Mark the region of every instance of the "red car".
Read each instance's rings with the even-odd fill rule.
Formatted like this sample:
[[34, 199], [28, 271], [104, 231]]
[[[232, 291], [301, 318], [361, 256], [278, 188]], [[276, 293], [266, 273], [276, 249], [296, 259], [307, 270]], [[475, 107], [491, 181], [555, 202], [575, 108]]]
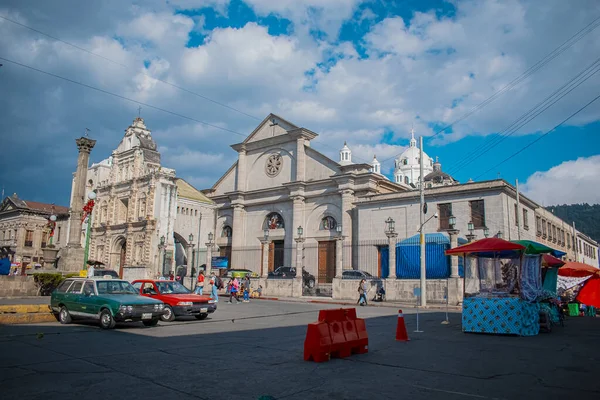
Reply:
[[206, 319], [208, 315], [216, 310], [217, 304], [208, 296], [194, 294], [178, 282], [170, 280], [156, 280], [144, 279], [131, 282], [135, 289], [139, 291], [140, 295], [153, 298], [164, 302], [164, 314], [160, 317], [164, 321], [170, 322], [179, 316], [194, 316], [200, 320]]

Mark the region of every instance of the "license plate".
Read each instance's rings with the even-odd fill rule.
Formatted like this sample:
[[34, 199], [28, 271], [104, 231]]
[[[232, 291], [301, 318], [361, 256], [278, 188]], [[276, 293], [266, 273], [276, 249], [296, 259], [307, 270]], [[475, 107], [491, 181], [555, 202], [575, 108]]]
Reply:
[[142, 319], [151, 319], [152, 317], [152, 313], [143, 313], [142, 315]]
[[201, 313], [205, 313], [208, 312], [208, 308], [201, 308], [200, 311]]

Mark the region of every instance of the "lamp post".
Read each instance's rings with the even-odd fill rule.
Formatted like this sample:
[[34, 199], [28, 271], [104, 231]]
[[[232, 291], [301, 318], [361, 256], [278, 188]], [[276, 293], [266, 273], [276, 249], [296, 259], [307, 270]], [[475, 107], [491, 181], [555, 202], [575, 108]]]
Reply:
[[[452, 215], [449, 218], [449, 228], [448, 233], [450, 240], [450, 248], [458, 247], [458, 236], [460, 231], [456, 229], [456, 217]], [[451, 256], [451, 271], [450, 278], [459, 278], [458, 260], [458, 256]]]
[[89, 200], [86, 204], [83, 209], [84, 216], [83, 219], [87, 218], [85, 250], [84, 254], [84, 258], [83, 269], [87, 271], [87, 264], [89, 253], [90, 234], [91, 230], [93, 208], [95, 203], [94, 202], [97, 196], [95, 191], [90, 191], [87, 196]]
[[190, 233], [189, 238], [188, 236], [189, 241], [189, 245], [191, 249], [190, 256], [189, 254], [188, 260], [191, 260], [190, 271], [190, 280], [191, 278], [190, 286], [190, 290], [194, 290], [193, 285], [194, 287], [194, 276], [193, 272], [194, 264], [194, 248], [195, 244], [193, 242], [194, 239], [194, 235]]
[[398, 235], [395, 230], [395, 222], [390, 216], [385, 221], [385, 227], [384, 231], [388, 239], [388, 262], [389, 272], [387, 278], [392, 279], [396, 279], [396, 243]]
[[262, 259], [261, 272], [261, 276], [266, 278], [268, 275], [268, 255], [269, 233], [269, 229], [266, 227], [263, 231], [263, 238], [261, 242], [263, 246], [262, 251]]
[[303, 249], [303, 244], [305, 240], [303, 236], [303, 230], [302, 226], [298, 226], [297, 231], [297, 238], [295, 239], [296, 243], [296, 274], [295, 278], [302, 279]]
[[490, 234], [489, 228], [488, 227], [484, 227], [483, 231], [485, 238], [488, 238]]
[[209, 275], [212, 271], [212, 256], [214, 233], [210, 232], [208, 234], [208, 243], [206, 243], [207, 249], [206, 271]]
[[468, 228], [469, 234], [465, 236], [469, 242], [472, 242], [476, 237], [474, 233], [474, 224], [470, 220], [468, 224]]
[[498, 239], [502, 239], [503, 237], [503, 233], [500, 231], [498, 231], [496, 235], [496, 236]]
[[[164, 276], [164, 272], [166, 256], [165, 245], [165, 235], [161, 236], [159, 246], [159, 251], [162, 251], [163, 255], [162, 261], [162, 265], [159, 271], [159, 276]], [[159, 256], [160, 258], [160, 253]]]
[[425, 308], [427, 301], [426, 273], [425, 236], [423, 232], [423, 228], [430, 220], [434, 218], [438, 219], [438, 214], [437, 212], [422, 223], [419, 228], [420, 240], [420, 305]]
[[337, 224], [336, 229], [337, 236], [336, 239], [336, 265], [335, 278], [342, 278], [343, 268], [343, 245], [344, 237], [342, 234], [342, 224]]

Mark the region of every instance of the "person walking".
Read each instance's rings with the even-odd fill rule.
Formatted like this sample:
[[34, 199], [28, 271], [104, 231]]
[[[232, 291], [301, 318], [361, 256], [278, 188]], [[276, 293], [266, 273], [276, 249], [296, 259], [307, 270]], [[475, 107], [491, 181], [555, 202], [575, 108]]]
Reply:
[[229, 303], [232, 303], [232, 300], [235, 298], [237, 304], [240, 302], [238, 296], [239, 286], [239, 282], [235, 276], [231, 282], [230, 296]]
[[205, 277], [203, 272], [200, 272], [197, 279], [197, 283], [195, 291], [195, 294], [203, 295], [203, 293]]
[[215, 280], [211, 279], [210, 281], [211, 287], [211, 299], [213, 299], [215, 303], [218, 303], [218, 288], [216, 283]]
[[364, 306], [368, 305], [367, 302], [367, 296], [366, 298], [367, 291], [367, 287], [366, 280], [362, 279], [359, 284], [358, 290], [359, 294], [359, 298], [357, 304], [358, 305]]

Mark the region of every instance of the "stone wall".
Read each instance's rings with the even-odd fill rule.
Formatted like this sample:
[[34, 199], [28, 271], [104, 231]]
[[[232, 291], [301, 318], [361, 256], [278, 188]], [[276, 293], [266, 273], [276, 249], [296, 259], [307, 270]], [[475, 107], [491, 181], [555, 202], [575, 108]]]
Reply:
[[[342, 300], [354, 300], [358, 301], [359, 296], [358, 289], [359, 284], [361, 280], [355, 279], [347, 279], [333, 278], [333, 291], [332, 298]], [[368, 280], [367, 283], [368, 286], [367, 299], [369, 301], [374, 297], [377, 290], [377, 281]]]
[[[273, 279], [259, 278], [259, 284], [263, 286], [262, 296], [271, 297], [302, 297], [302, 279]], [[253, 280], [252, 286], [254, 289], [255, 284]]]
[[4, 276], [0, 276], [0, 297], [12, 297], [33, 296], [37, 295], [37, 288], [34, 282], [34, 276], [6, 276], [2, 275]]
[[[420, 288], [420, 280], [414, 280], [386, 279], [382, 281], [386, 292], [386, 301], [395, 301], [409, 303], [416, 303], [417, 301], [414, 295], [414, 288]], [[359, 280], [342, 279], [336, 278], [333, 281], [333, 299], [358, 300], [359, 295], [358, 290]], [[444, 297], [447, 285], [447, 280], [430, 280], [427, 280], [427, 301], [432, 303], [443, 304], [447, 303]], [[370, 301], [375, 296], [377, 288], [377, 281], [367, 280], [368, 287], [367, 300]], [[456, 283], [457, 288], [459, 283]], [[459, 296], [455, 293], [454, 296]]]

